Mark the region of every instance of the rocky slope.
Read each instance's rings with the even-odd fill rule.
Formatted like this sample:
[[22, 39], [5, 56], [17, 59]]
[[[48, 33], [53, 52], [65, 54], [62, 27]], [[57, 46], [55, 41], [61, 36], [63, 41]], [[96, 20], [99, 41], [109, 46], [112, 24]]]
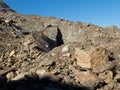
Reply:
[[84, 23], [80, 22], [72, 22], [67, 20], [59, 19], [52, 17], [45, 17], [29, 15], [24, 15], [18, 14], [7, 6], [6, 4], [0, 1], [0, 55], [0, 89], [3, 90], [61, 90], [101, 90], [120, 90], [120, 44], [119, 46], [120, 40], [120, 29], [114, 26], [108, 27], [101, 27], [91, 24]]

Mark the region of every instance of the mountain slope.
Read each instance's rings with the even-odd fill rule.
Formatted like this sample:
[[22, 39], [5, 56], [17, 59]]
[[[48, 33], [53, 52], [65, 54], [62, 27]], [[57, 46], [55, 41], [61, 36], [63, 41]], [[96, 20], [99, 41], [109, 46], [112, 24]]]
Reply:
[[9, 90], [9, 89], [14, 90], [72, 90], [112, 90], [120, 90], [120, 81], [119, 83], [120, 75], [120, 45], [119, 46], [120, 40], [120, 29], [116, 27], [101, 27], [91, 24], [79, 22], [72, 22], [67, 20], [59, 19], [52, 17], [46, 17], [29, 15], [25, 15], [19, 14], [15, 12], [11, 9], [4, 3], [0, 1], [1, 10], [0, 11], [0, 69], [0, 89]]
[[14, 10], [10, 9], [8, 5], [7, 5], [1, 0], [0, 1], [0, 14], [3, 13], [10, 12], [14, 12]]

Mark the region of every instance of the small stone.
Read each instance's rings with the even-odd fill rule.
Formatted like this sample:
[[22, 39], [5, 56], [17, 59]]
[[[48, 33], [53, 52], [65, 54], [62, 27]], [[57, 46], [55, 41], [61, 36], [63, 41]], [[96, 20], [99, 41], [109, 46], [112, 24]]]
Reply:
[[61, 56], [65, 57], [70, 57], [70, 53], [66, 53]]
[[12, 44], [8, 43], [7, 46], [10, 46]]
[[14, 77], [14, 73], [13, 72], [9, 72], [6, 76], [8, 80], [12, 80]]
[[16, 51], [12, 50], [9, 55], [11, 57], [16, 53], [14, 52]]
[[43, 70], [40, 70], [40, 69], [36, 71], [36, 74], [41, 75], [42, 75], [47, 71]]
[[104, 79], [105, 83], [110, 83], [113, 79], [113, 72], [111, 71], [106, 71], [104, 72], [99, 74], [99, 76], [103, 81]]
[[13, 77], [12, 81], [20, 80], [24, 78], [26, 74], [27, 73], [22, 73], [20, 74], [18, 74], [14, 79]]
[[12, 22], [12, 19], [8, 19], [4, 20], [5, 23], [9, 23]]
[[51, 55], [53, 58], [56, 54], [55, 53], [51, 53]]
[[68, 52], [69, 48], [69, 45], [65, 45], [62, 49], [62, 52]]
[[116, 74], [116, 76], [114, 78], [115, 81], [120, 81], [120, 73], [118, 74]]

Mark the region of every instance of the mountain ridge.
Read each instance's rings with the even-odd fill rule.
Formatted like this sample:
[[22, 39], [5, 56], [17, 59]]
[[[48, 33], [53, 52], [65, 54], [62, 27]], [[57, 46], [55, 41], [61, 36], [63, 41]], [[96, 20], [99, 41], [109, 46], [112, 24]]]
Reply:
[[0, 12], [4, 13], [9, 12], [16, 12], [13, 10], [6, 4], [1, 0], [0, 1]]

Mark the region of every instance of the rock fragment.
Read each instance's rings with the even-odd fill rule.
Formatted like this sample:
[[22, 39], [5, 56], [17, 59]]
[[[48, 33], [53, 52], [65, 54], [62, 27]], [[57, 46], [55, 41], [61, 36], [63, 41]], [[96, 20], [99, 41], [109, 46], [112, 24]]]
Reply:
[[14, 77], [14, 73], [13, 72], [9, 72], [6, 76], [8, 80], [12, 80]]
[[90, 54], [91, 59], [91, 63], [93, 71], [98, 70], [96, 68], [104, 64], [105, 62], [106, 64], [109, 60], [108, 55], [106, 49], [100, 46], [100, 47], [95, 48]]
[[37, 71], [37, 74], [41, 80], [48, 82], [58, 82], [60, 79], [60, 77], [54, 75], [48, 72], [41, 71]]
[[22, 73], [20, 74], [19, 74], [15, 77], [11, 80], [13, 81], [20, 80], [24, 78], [26, 74], [27, 73]]
[[75, 73], [76, 80], [79, 82], [80, 82], [81, 85], [89, 88], [94, 89], [99, 83], [100, 82], [101, 82], [100, 78], [98, 77], [94, 74], [88, 71], [84, 72], [79, 72]]
[[93, 72], [97, 73], [104, 72], [104, 71], [113, 69], [117, 64], [118, 61], [116, 60], [114, 61], [112, 61], [105, 63], [102, 64], [97, 66], [97, 67], [93, 69]]
[[11, 57], [16, 53], [14, 52], [16, 51], [12, 50], [9, 55]]
[[75, 52], [75, 56], [77, 60], [77, 63], [80, 67], [85, 68], [91, 68], [91, 60], [90, 56], [88, 52], [83, 50], [78, 50]]
[[104, 72], [99, 74], [99, 76], [101, 79], [105, 81], [105, 83], [111, 83], [113, 79], [113, 72], [111, 71], [106, 71]]

